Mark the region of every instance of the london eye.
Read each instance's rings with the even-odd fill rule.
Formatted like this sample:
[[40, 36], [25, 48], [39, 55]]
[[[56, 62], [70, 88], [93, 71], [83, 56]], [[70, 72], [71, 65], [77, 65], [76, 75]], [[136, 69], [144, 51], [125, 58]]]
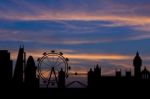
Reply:
[[68, 72], [70, 69], [69, 65], [68, 64], [69, 59], [64, 57], [62, 52], [57, 52], [54, 50], [52, 50], [52, 51], [48, 53], [44, 52], [42, 57], [37, 59], [38, 63], [38, 74], [40, 79], [45, 86], [46, 84], [46, 87], [51, 87], [56, 85], [57, 87], [58, 83], [58, 75], [59, 71], [62, 71], [62, 69], [65, 74], [65, 78], [69, 77], [68, 76]]

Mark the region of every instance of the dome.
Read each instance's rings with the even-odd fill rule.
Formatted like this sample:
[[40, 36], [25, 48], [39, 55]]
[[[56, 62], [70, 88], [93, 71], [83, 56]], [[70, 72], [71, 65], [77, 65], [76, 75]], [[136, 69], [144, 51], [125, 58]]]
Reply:
[[138, 52], [137, 52], [135, 57], [134, 60], [141, 60], [141, 57], [140, 57]]
[[133, 65], [136, 66], [142, 66], [142, 61], [141, 57], [140, 57], [138, 52], [137, 52], [135, 57], [133, 61]]
[[32, 56], [29, 56], [28, 60], [27, 61], [27, 66], [35, 66], [35, 64], [34, 60]]

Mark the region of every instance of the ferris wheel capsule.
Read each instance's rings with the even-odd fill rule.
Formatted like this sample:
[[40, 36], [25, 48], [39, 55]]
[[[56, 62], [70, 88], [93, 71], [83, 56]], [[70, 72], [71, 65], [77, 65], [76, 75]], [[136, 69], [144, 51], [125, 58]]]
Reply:
[[43, 55], [46, 55], [46, 52], [44, 52]]
[[55, 53], [55, 50], [51, 50], [52, 53]]
[[60, 55], [63, 55], [62, 51], [61, 53], [60, 51]]

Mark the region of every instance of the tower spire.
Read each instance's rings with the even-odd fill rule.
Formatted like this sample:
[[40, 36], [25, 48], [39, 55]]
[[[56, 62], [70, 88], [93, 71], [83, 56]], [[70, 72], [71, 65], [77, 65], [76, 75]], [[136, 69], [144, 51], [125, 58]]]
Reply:
[[24, 52], [24, 48], [22, 48], [21, 44], [18, 52], [18, 56], [16, 62], [16, 64], [13, 77], [14, 86], [21, 87], [23, 86], [23, 78], [24, 64], [25, 66], [24, 59], [25, 61]]
[[136, 56], [139, 56], [139, 52], [137, 50]]

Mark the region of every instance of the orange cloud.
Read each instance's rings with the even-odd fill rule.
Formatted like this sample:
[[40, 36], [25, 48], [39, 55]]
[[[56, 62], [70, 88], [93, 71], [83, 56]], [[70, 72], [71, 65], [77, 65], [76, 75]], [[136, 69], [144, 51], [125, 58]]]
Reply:
[[[78, 54], [68, 53], [69, 52], [75, 52], [72, 50], [62, 50], [63, 53], [63, 51], [67, 53], [66, 54], [64, 56], [70, 59], [74, 59], [85, 60], [124, 60], [131, 59], [134, 57], [132, 56], [117, 54], [90, 54], [84, 53]], [[39, 58], [43, 56], [42, 55], [44, 51], [42, 50], [36, 50], [34, 51], [25, 51], [27, 52], [27, 56], [31, 55], [35, 58]], [[12, 54], [12, 58], [15, 59], [16, 59], [17, 52], [13, 52]], [[48, 50], [47, 52], [49, 52]]]
[[117, 55], [113, 54], [115, 55], [103, 54], [66, 54], [67, 57], [73, 59], [77, 59], [90, 60], [118, 60], [131, 59], [131, 57], [130, 56], [122, 55]]
[[[31, 55], [36, 59], [42, 57], [44, 52], [48, 52], [47, 53], [52, 51], [50, 50], [41, 50], [43, 49], [39, 50], [26, 50], [25, 48], [26, 56], [27, 57], [29, 57]], [[70, 53], [76, 52], [73, 50], [64, 49], [60, 49], [55, 51], [57, 52]], [[18, 52], [16, 51], [12, 51], [11, 54], [11, 58], [14, 60], [18, 59], [17, 58]]]

